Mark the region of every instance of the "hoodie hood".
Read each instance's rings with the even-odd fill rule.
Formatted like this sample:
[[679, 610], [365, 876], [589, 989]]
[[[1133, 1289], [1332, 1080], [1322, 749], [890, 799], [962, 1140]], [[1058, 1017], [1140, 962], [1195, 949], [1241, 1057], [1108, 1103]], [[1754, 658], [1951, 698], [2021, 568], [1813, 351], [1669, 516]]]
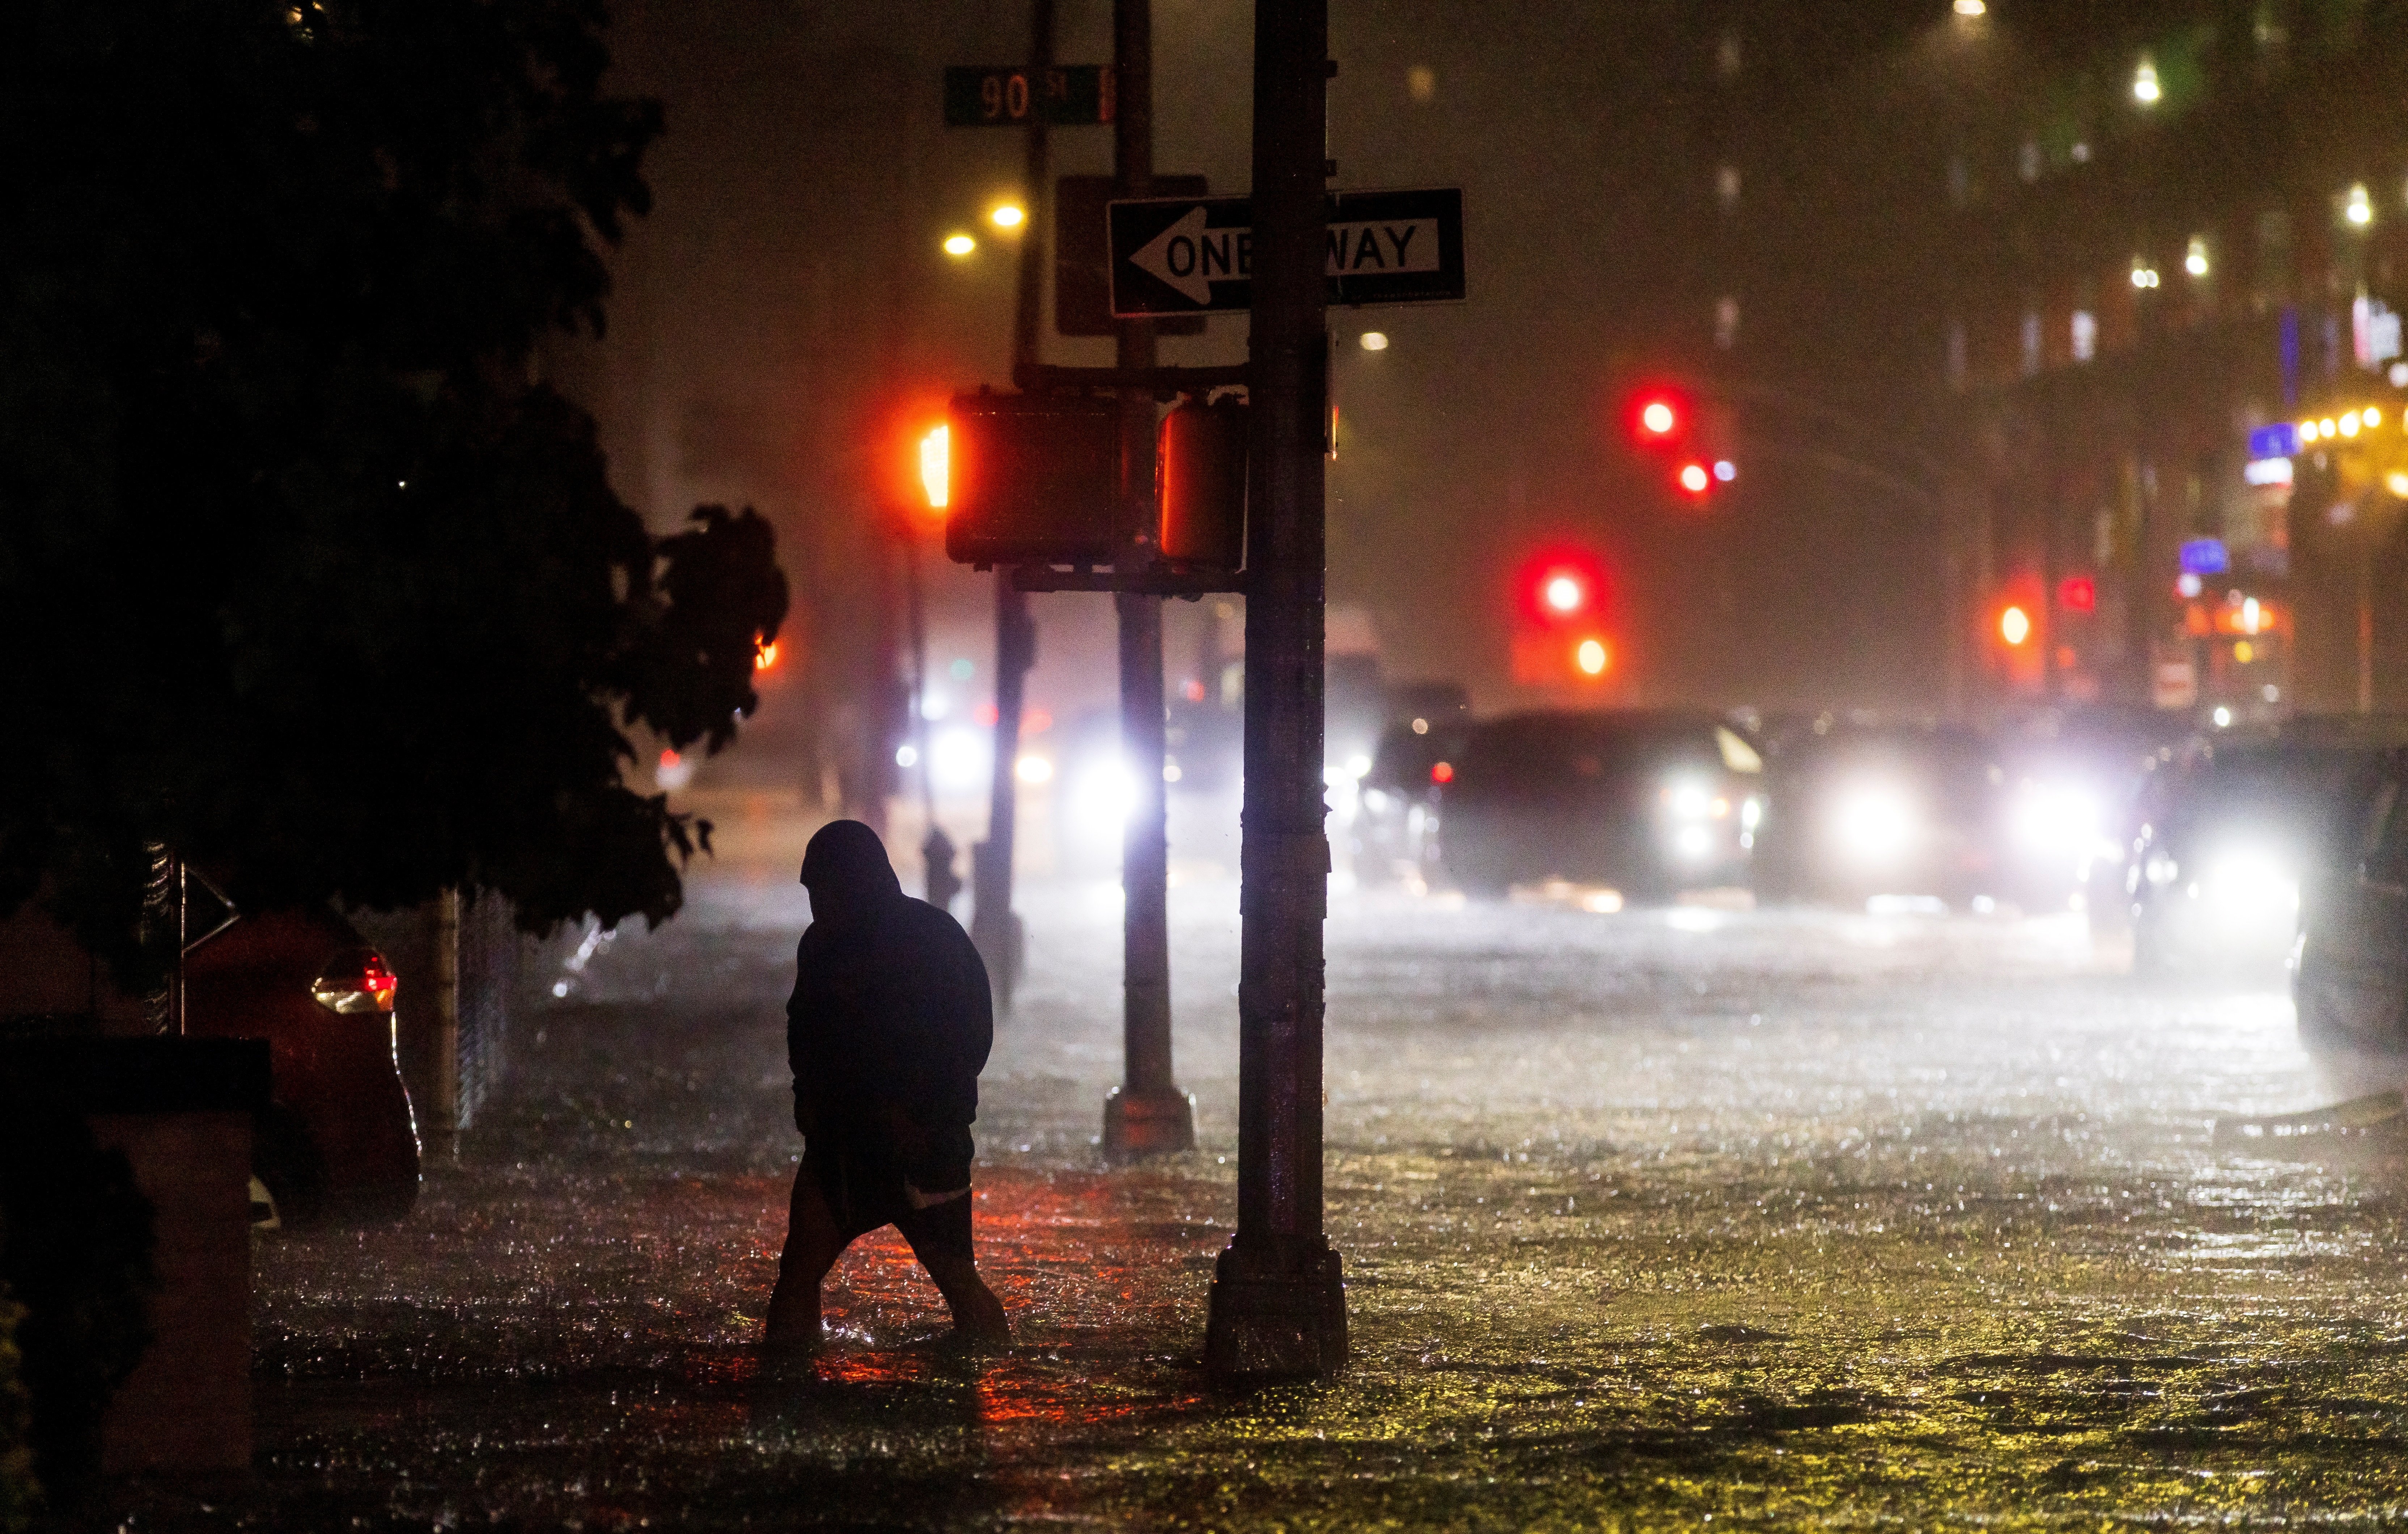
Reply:
[[903, 897], [903, 891], [880, 838], [867, 824], [853, 820], [838, 820], [823, 826], [809, 842], [800, 871], [800, 882], [812, 891], [815, 918], [824, 910], [865, 912]]

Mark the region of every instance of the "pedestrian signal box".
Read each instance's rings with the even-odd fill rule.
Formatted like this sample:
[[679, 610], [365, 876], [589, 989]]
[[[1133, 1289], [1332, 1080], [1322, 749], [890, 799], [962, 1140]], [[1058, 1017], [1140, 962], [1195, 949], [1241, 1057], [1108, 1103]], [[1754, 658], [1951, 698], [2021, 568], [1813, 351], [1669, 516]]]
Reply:
[[949, 416], [946, 552], [956, 562], [977, 565], [1053, 564], [1097, 566], [1112, 563], [1122, 545], [1116, 505], [1120, 466], [1118, 406], [1109, 398], [982, 393], [954, 395]]
[[1170, 563], [1205, 570], [1234, 571], [1243, 563], [1247, 464], [1247, 407], [1226, 398], [1210, 405], [1190, 399], [1168, 413], [1160, 428], [1156, 467], [1160, 556]]

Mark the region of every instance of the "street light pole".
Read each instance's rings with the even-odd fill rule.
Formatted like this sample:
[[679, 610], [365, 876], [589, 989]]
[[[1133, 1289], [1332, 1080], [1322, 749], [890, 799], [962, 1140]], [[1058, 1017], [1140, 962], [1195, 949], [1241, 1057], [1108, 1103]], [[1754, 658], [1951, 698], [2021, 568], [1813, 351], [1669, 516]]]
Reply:
[[[996, 707], [988, 832], [971, 852], [974, 897], [970, 935], [986, 966], [1000, 1011], [1009, 1013], [1023, 957], [1022, 924], [1010, 908], [1016, 829], [1016, 773], [1026, 676], [1036, 660], [1036, 631], [1026, 595], [1014, 587], [1011, 569], [998, 566], [994, 575], [996, 593]], [[1025, 215], [1022, 227], [1014, 323], [1013, 359], [1015, 376], [1038, 363], [1041, 320], [1044, 239], [1050, 194], [1047, 131], [1042, 116], [1032, 112], [1026, 131], [1023, 200]], [[1030, 71], [1040, 72], [1052, 64], [1054, 0], [1031, 0]]]
[[1344, 1366], [1348, 1343], [1340, 1262], [1323, 1231], [1323, 936], [1329, 862], [1322, 778], [1327, 337], [1325, 318], [1326, 0], [1255, 0], [1253, 144], [1253, 259], [1242, 880], [1238, 1229], [1216, 1263], [1206, 1343], [1208, 1371], [1226, 1384], [1324, 1375]]
[[[1123, 592], [1116, 595], [1122, 755], [1135, 780], [1136, 801], [1123, 833], [1125, 1081], [1105, 1104], [1103, 1143], [1107, 1157], [1118, 1160], [1194, 1147], [1193, 1105], [1173, 1081], [1167, 912], [1167, 838], [1162, 597]], [[1151, 0], [1114, 0], [1115, 170], [1119, 196], [1139, 199], [1152, 193]], [[1154, 535], [1156, 407], [1149, 391], [1125, 387], [1119, 394], [1125, 540], [1140, 562], [1150, 556]], [[1124, 372], [1153, 368], [1157, 361], [1154, 325], [1141, 320], [1118, 323], [1115, 364]]]

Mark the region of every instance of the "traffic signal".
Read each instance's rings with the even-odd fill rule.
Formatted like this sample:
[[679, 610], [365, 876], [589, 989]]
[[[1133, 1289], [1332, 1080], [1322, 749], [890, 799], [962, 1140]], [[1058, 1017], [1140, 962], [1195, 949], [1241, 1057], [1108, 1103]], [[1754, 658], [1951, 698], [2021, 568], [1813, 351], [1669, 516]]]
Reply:
[[2069, 612], [2090, 612], [2095, 610], [2097, 604], [2096, 579], [2086, 575], [2066, 577], [2060, 583], [2058, 590], [2058, 606]]
[[1646, 386], [1634, 393], [1627, 406], [1627, 425], [1634, 443], [1644, 449], [1670, 448], [1686, 439], [1691, 426], [1691, 402], [1683, 392], [1665, 386]]
[[1705, 464], [1694, 460], [1684, 463], [1676, 472], [1675, 481], [1681, 491], [1694, 500], [1702, 501], [1711, 492], [1715, 482], [1711, 470]]
[[933, 504], [938, 496], [928, 471], [941, 455], [947, 555], [955, 561], [982, 566], [1019, 563], [1111, 565], [1121, 547], [1116, 502], [1120, 459], [1118, 406], [1110, 398], [980, 393], [954, 395], [942, 438], [933, 433], [921, 440], [922, 468]]
[[920, 438], [918, 446], [920, 478], [926, 504], [931, 511], [941, 513], [948, 508], [950, 495], [950, 427], [940, 423], [929, 430]]
[[1592, 626], [1604, 620], [1609, 586], [1604, 563], [1594, 554], [1579, 549], [1559, 547], [1541, 552], [1522, 565], [1518, 581], [1519, 604], [1526, 621], [1554, 634], [1582, 626]]
[[1243, 564], [1248, 448], [1248, 408], [1226, 397], [1210, 405], [1188, 399], [1168, 413], [1160, 425], [1156, 461], [1156, 496], [1159, 518], [1158, 547], [1163, 558], [1175, 564], [1212, 570], [1235, 570]]

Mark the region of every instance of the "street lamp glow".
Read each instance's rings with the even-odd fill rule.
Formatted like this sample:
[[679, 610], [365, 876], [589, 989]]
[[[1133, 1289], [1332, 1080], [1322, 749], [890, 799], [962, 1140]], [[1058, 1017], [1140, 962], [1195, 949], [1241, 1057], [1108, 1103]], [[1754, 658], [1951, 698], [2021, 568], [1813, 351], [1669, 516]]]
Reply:
[[2152, 60], [2144, 55], [2136, 68], [2131, 88], [2134, 99], [2143, 107], [2154, 106], [2162, 98], [2162, 88]]
[[2160, 275], [2155, 268], [2143, 264], [2135, 264], [2130, 274], [2131, 284], [2138, 289], [2155, 289], [2160, 285]]
[[1026, 219], [1025, 210], [1018, 205], [1007, 203], [995, 208], [989, 214], [990, 221], [999, 228], [1015, 229], [1023, 225]]
[[1574, 658], [1576, 667], [1585, 675], [1595, 677], [1602, 675], [1607, 668], [1610, 657], [1606, 647], [1601, 640], [1592, 638], [1581, 640], [1576, 649]]
[[2394, 470], [2386, 476], [2386, 487], [2395, 497], [2408, 501], [2408, 471]]
[[2382, 418], [2379, 407], [2368, 406], [2360, 412], [2363, 422], [2368, 428], [2373, 428], [2380, 425]]
[[2344, 218], [2353, 227], [2365, 228], [2371, 224], [2373, 215], [2370, 193], [2364, 183], [2356, 183], [2349, 189], [2344, 208]]
[[1546, 583], [1543, 594], [1546, 604], [1552, 610], [1561, 613], [1570, 613], [1578, 609], [1583, 603], [1584, 594], [1581, 583], [1576, 578], [1568, 574], [1559, 574], [1551, 578]]
[[2340, 419], [2339, 427], [2341, 436], [2346, 438], [2355, 438], [2358, 434], [2361, 424], [2360, 417], [2355, 412], [2348, 412]]
[[1679, 472], [1679, 483], [1684, 490], [1693, 495], [1701, 495], [1710, 487], [1711, 480], [1708, 470], [1703, 465], [1694, 463], [1684, 466]]
[[1986, 7], [1985, 0], [1954, 0], [1953, 7], [1955, 14], [1961, 17], [1977, 18], [1985, 14]]
[[2193, 237], [2189, 241], [2185, 262], [2185, 268], [2188, 274], [2196, 278], [2206, 276], [2211, 268], [2205, 240], [2200, 237]]
[[1641, 413], [1641, 424], [1648, 433], [1657, 436], [1668, 435], [1674, 429], [1676, 417], [1672, 407], [1666, 401], [1659, 399], [1647, 402]]
[[2020, 606], [2008, 606], [2001, 614], [2000, 622], [2000, 638], [2011, 647], [2023, 645], [2030, 636], [2032, 627], [2030, 619]]
[[1359, 344], [1362, 349], [1368, 351], [1377, 351], [1386, 350], [1389, 344], [1389, 339], [1383, 333], [1376, 331], [1367, 331], [1360, 336]]
[[949, 502], [950, 459], [950, 430], [948, 425], [941, 424], [933, 428], [919, 440], [920, 473], [928, 506], [934, 510], [943, 510]]
[[968, 256], [976, 250], [976, 240], [965, 233], [956, 233], [947, 237], [942, 243], [941, 249], [949, 255], [957, 258]]

